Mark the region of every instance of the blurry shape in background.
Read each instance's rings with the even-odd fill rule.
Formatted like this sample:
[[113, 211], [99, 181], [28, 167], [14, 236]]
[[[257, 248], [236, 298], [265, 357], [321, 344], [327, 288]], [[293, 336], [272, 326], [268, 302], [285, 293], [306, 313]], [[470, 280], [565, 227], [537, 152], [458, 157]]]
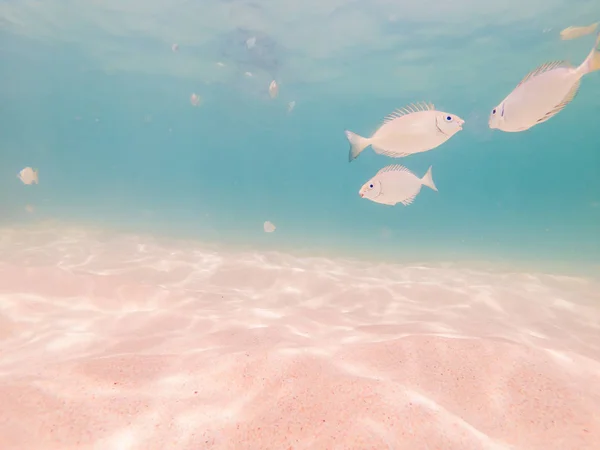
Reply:
[[193, 106], [199, 106], [199, 105], [201, 101], [200, 97], [197, 94], [193, 93], [190, 97], [190, 102], [192, 105]]
[[256, 30], [251, 30], [240, 28], [219, 35], [216, 39], [216, 51], [220, 55], [219, 59], [233, 62], [239, 67], [241, 71], [264, 72], [275, 78], [280, 68], [280, 60], [279, 56], [281, 51], [275, 40], [263, 32]]
[[174, 43], [171, 48], [173, 52], [177, 52], [179, 49], [179, 45], [175, 43]]
[[264, 222], [263, 228], [266, 233], [270, 233], [274, 232], [276, 228], [274, 224], [272, 222], [268, 221]]
[[38, 175], [38, 171], [36, 168], [35, 170], [30, 167], [25, 167], [27, 168], [22, 169], [17, 176], [24, 184], [29, 185], [34, 184], [32, 183], [38, 184], [39, 182]]
[[569, 40], [579, 38], [586, 35], [593, 34], [596, 30], [598, 26], [598, 22], [595, 23], [588, 26], [575, 27], [571, 26], [565, 29], [560, 32], [560, 36], [562, 40]]
[[279, 89], [277, 84], [275, 80], [272, 80], [269, 86], [268, 92], [269, 90], [269, 96], [273, 99], [277, 97]]
[[397, 110], [385, 117], [383, 122], [370, 138], [365, 138], [346, 129], [345, 133], [350, 145], [349, 162], [353, 161], [367, 146], [372, 146], [374, 152], [389, 157], [397, 158], [431, 150], [441, 145], [462, 129], [464, 120], [457, 116], [449, 113], [435, 110], [435, 106], [431, 103], [416, 103]]
[[226, 65], [222, 62], [220, 61], [215, 64], [219, 67], [223, 67]]
[[34, 212], [34, 208], [33, 206], [28, 204], [28, 205], [25, 206], [25, 211], [29, 213], [33, 213]]
[[295, 107], [296, 103], [295, 101], [290, 101], [288, 104], [288, 113], [291, 113]]
[[425, 175], [421, 178], [418, 177], [405, 167], [401, 165], [390, 165], [380, 170], [377, 174], [361, 187], [359, 194], [361, 198], [365, 198], [374, 202], [392, 206], [401, 203], [406, 206], [410, 205], [419, 193], [423, 184], [435, 191], [438, 191], [432, 178], [432, 167], [430, 166]]
[[254, 75], [250, 72], [245, 72], [245, 76], [250, 77], [251, 77]]

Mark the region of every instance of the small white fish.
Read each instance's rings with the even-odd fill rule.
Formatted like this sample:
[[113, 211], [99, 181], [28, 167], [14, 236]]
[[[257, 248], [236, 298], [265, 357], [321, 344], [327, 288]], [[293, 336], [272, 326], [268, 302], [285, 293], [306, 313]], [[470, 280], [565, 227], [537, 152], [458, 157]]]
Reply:
[[273, 99], [277, 97], [279, 88], [275, 80], [272, 80], [269, 86], [269, 89], [268, 89], [270, 97]]
[[190, 102], [193, 106], [197, 106], [200, 104], [201, 100], [199, 96], [197, 94], [193, 93], [190, 97]]
[[173, 52], [177, 52], [179, 49], [179, 45], [175, 43], [174, 43], [171, 48]]
[[578, 38], [587, 35], [595, 33], [598, 26], [598, 22], [595, 23], [588, 26], [575, 27], [571, 26], [566, 28], [560, 32], [560, 36], [562, 40], [569, 40]]
[[380, 170], [377, 174], [361, 187], [359, 194], [362, 198], [366, 198], [374, 202], [392, 206], [398, 203], [401, 203], [406, 206], [411, 204], [419, 193], [423, 184], [435, 191], [438, 191], [432, 178], [432, 167], [430, 166], [425, 175], [421, 178], [418, 177], [405, 167], [400, 165], [390, 165]]
[[512, 92], [498, 105], [492, 110], [488, 120], [489, 128], [501, 130], [507, 132], [519, 132], [524, 131], [548, 120], [558, 113], [573, 100], [577, 93], [583, 76], [594, 71], [600, 70], [600, 34], [593, 48], [583, 63], [575, 69], [568, 62], [562, 61], [549, 62], [540, 66], [527, 74]]
[[453, 114], [435, 110], [434, 105], [429, 103], [420, 103], [407, 106], [388, 115], [380, 126], [370, 138], [365, 138], [347, 130], [344, 132], [350, 144], [349, 161], [354, 160], [370, 144], [376, 153], [396, 158], [427, 151], [437, 147], [445, 142], [463, 128], [464, 120]]
[[256, 37], [251, 37], [246, 40], [246, 42], [247, 48], [250, 49], [254, 47], [256, 43]]
[[17, 176], [24, 184], [29, 185], [34, 184], [32, 183], [39, 184], [38, 171], [36, 168], [35, 170], [30, 167], [25, 167], [27, 168], [22, 169]]
[[288, 113], [292, 112], [295, 107], [296, 103], [295, 101], [290, 101], [288, 104]]
[[270, 233], [275, 231], [276, 230], [276, 226], [272, 223], [269, 221], [265, 221], [267, 222], [264, 222], [263, 228], [266, 233]]

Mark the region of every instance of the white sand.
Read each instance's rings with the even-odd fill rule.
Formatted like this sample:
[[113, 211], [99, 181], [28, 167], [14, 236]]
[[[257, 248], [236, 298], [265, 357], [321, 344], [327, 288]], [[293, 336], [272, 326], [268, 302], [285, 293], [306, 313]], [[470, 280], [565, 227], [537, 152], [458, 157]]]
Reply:
[[183, 244], [161, 244], [142, 237], [113, 236], [84, 230], [51, 228], [21, 231], [0, 230], [0, 448], [10, 450], [96, 449], [100, 450], [229, 449], [251, 450], [404, 449], [507, 449], [574, 450], [597, 449], [600, 438], [600, 284], [587, 279], [523, 273], [495, 273], [454, 268], [409, 267], [319, 259], [301, 259], [279, 254], [229, 254]]

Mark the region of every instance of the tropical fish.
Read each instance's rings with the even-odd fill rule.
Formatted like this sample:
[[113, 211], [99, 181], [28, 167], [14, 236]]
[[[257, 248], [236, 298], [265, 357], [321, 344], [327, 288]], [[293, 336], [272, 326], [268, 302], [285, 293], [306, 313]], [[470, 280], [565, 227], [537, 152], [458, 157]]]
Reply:
[[361, 187], [359, 194], [362, 198], [366, 198], [374, 202], [393, 206], [399, 202], [406, 206], [411, 204], [419, 193], [423, 184], [435, 191], [438, 191], [432, 178], [432, 167], [430, 166], [425, 175], [421, 178], [418, 177], [405, 167], [401, 165], [390, 165], [380, 170], [377, 174]]
[[455, 115], [436, 110], [432, 103], [416, 103], [395, 111], [386, 117], [381, 125], [370, 138], [365, 138], [347, 130], [344, 132], [350, 144], [349, 161], [354, 160], [370, 144], [376, 153], [396, 158], [430, 150], [440, 145], [462, 129], [464, 120]]
[[573, 100], [579, 90], [581, 78], [585, 75], [600, 69], [600, 35], [599, 35], [592, 50], [582, 64], [575, 68], [565, 61], [556, 61], [543, 64], [526, 75], [513, 91], [498, 105], [491, 112], [488, 123], [491, 129], [497, 129], [507, 132], [519, 132], [524, 131], [548, 120], [558, 113]]
[[38, 171], [36, 168], [35, 170], [30, 167], [25, 167], [27, 168], [22, 169], [17, 176], [24, 184], [29, 185], [34, 184], [32, 183], [39, 184]]
[[276, 228], [274, 224], [269, 221], [265, 221], [267, 222], [264, 222], [263, 227], [264, 231], [268, 233], [274, 232]]
[[560, 36], [562, 40], [569, 40], [578, 38], [587, 35], [595, 33], [598, 26], [598, 22], [587, 26], [575, 27], [571, 26], [565, 29], [560, 32]]
[[277, 97], [279, 88], [275, 80], [272, 80], [269, 86], [269, 89], [268, 89], [270, 97], [273, 99]]

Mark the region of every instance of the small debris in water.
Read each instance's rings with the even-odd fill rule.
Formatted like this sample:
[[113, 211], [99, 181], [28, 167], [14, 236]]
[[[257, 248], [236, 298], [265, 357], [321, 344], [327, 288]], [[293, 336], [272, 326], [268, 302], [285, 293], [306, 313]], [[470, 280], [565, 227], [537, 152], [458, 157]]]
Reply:
[[274, 224], [269, 221], [265, 221], [263, 226], [264, 230], [266, 233], [270, 233], [275, 231], [276, 227]]

